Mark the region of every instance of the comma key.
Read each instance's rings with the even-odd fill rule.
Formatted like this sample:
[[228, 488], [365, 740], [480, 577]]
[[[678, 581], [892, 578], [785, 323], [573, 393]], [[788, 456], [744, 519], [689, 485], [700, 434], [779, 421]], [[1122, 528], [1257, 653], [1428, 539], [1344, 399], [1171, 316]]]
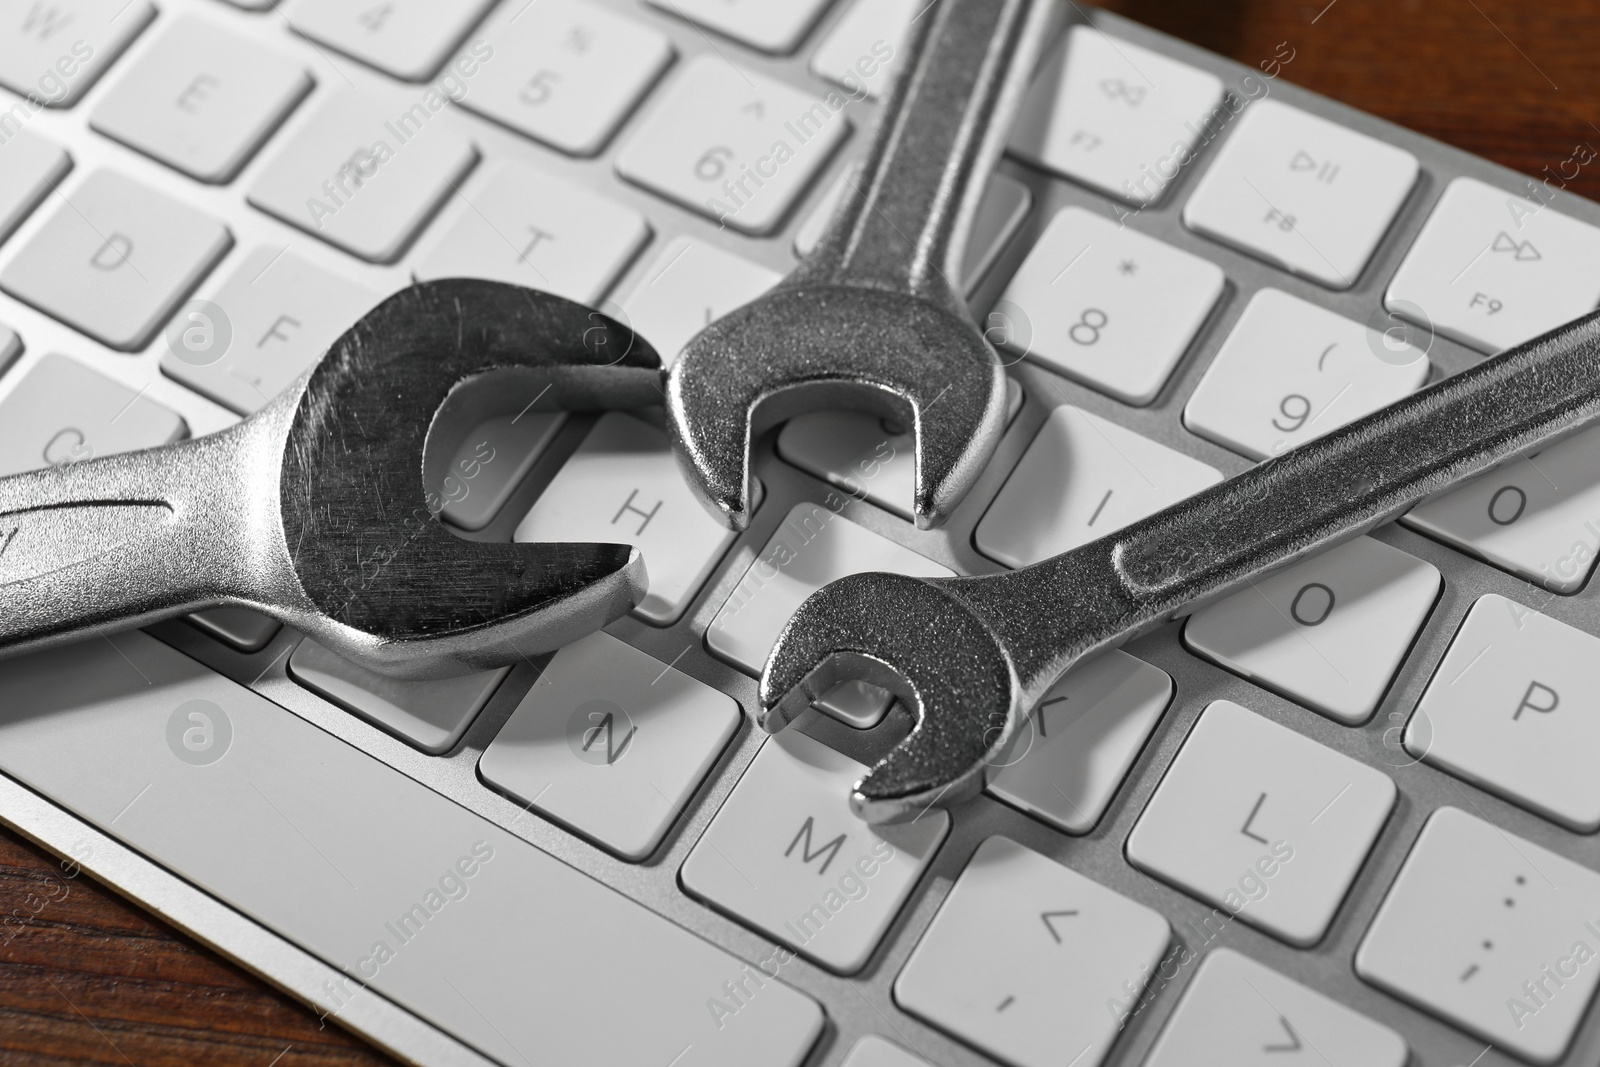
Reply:
[[1163, 916], [1005, 837], [995, 836], [980, 844], [894, 984], [895, 1001], [912, 1013], [1016, 1067], [1096, 1067], [1105, 1062], [1127, 1016], [1141, 1000], [1145, 981], [1161, 960], [1172, 934]]

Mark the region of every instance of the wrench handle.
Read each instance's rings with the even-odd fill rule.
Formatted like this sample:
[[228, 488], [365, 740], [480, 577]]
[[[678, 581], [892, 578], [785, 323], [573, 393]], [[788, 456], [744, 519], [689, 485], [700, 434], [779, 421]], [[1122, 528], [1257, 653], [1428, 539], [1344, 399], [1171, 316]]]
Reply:
[[231, 448], [228, 432], [211, 437], [143, 451], [112, 455], [0, 478], [0, 655], [12, 655], [91, 635], [140, 626], [230, 599], [234, 589], [222, 560], [234, 559], [232, 545], [210, 543], [205, 530], [217, 518], [206, 505], [210, 476], [228, 471], [218, 463]]
[[1391, 405], [1251, 468], [1098, 541], [1007, 574], [946, 580], [991, 624], [1007, 647], [1025, 690], [1035, 698], [1080, 657], [1121, 643], [1284, 566], [1373, 529], [1436, 492], [1518, 455], [1535, 451], [1600, 420], [1600, 314], [1599, 310], [1471, 367]]
[[943, 300], [961, 300], [958, 276], [968, 230], [989, 175], [1000, 154], [1049, 25], [1047, 0], [932, 0], [914, 20], [904, 56], [896, 58], [901, 71], [884, 105], [866, 158], [818, 246], [787, 283], [820, 282], [890, 289]]
[[1509, 458], [1544, 447], [1600, 418], [1600, 312], [1593, 313], [1484, 361], [1392, 405], [1272, 459], [1123, 531], [1114, 550], [1114, 563], [1130, 594], [1171, 604], [1200, 600], [1376, 527], [1447, 485], [1486, 471]]

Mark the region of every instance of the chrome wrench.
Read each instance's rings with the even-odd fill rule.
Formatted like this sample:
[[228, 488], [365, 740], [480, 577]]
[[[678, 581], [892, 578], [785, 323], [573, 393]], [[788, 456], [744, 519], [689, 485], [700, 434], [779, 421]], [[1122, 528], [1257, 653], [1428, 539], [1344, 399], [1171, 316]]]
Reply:
[[855, 788], [851, 807], [870, 822], [911, 818], [930, 805], [948, 805], [981, 789], [1033, 707], [1062, 674], [1085, 657], [1121, 644], [1236, 588], [1382, 524], [1433, 493], [1585, 427], [1600, 417], [1600, 312], [1596, 312], [1472, 367], [1101, 539], [1023, 569], [998, 575], [930, 580], [871, 572], [841, 579], [814, 593], [793, 616], [769, 655], [760, 689], [762, 726], [775, 732], [836, 684], [860, 678], [892, 691], [914, 713], [915, 727]]
[[755, 433], [804, 411], [821, 407], [856, 408], [894, 419], [915, 429], [915, 522], [924, 529], [941, 523], [979, 475], [998, 442], [1004, 422], [1005, 380], [1001, 362], [969, 314], [958, 280], [966, 234], [1043, 42], [1051, 6], [1048, 0], [930, 0], [913, 22], [902, 73], [884, 106], [867, 159], [816, 249], [778, 287], [711, 324], [690, 341], [668, 372], [668, 425], [687, 481], [708, 508], [734, 529], [745, 528], [750, 502], [750, 443]]
[[442, 475], [424, 470], [424, 454], [450, 461], [460, 440], [428, 440], [462, 424], [462, 437], [489, 414], [471, 380], [492, 373], [540, 394], [538, 406], [573, 409], [647, 406], [660, 400], [660, 359], [625, 327], [571, 300], [500, 283], [460, 279], [417, 284], [389, 298], [352, 327], [311, 370], [251, 418], [220, 433], [160, 448], [98, 458], [0, 479], [0, 655], [22, 652], [229, 603], [267, 612], [364, 666], [394, 676], [427, 677], [486, 668], [559, 647], [624, 614], [643, 597], [647, 582], [641, 554], [626, 544], [506, 544], [467, 541], [449, 532], [439, 520]]

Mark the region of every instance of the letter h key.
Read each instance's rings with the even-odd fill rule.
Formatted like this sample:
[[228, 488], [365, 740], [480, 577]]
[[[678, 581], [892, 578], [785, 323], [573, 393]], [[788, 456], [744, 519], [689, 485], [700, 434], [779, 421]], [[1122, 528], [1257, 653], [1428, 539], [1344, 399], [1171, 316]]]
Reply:
[[619, 509], [611, 521], [613, 525], [617, 524], [627, 512], [632, 512], [641, 517], [638, 526], [634, 531], [634, 536], [642, 535], [645, 530], [662, 506], [663, 501], [659, 500], [647, 511], [640, 507], [634, 505], [634, 501], [640, 491], [636, 488], [630, 492], [627, 499]]

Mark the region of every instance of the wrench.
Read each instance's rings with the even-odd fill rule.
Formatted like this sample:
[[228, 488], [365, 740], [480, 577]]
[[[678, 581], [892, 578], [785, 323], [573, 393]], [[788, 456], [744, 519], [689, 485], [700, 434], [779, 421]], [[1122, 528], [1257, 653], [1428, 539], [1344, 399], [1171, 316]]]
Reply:
[[[646, 592], [645, 566], [639, 552], [621, 544], [512, 544], [473, 542], [453, 535], [439, 522], [441, 471], [463, 439], [510, 390], [466, 389], [472, 379], [493, 373], [497, 384], [542, 391], [538, 406], [580, 409], [645, 406], [660, 401], [660, 365], [654, 350], [625, 327], [577, 303], [514, 286], [466, 279], [413, 285], [380, 304], [339, 339], [319, 363], [254, 416], [220, 433], [152, 450], [103, 457], [0, 479], [0, 654], [18, 653], [229, 603], [266, 612], [364, 666], [398, 677], [430, 677], [496, 666], [566, 644], [627, 612]], [[424, 445], [437, 469], [424, 471]]]
[[858, 677], [890, 690], [909, 707], [916, 721], [912, 731], [855, 786], [851, 808], [870, 822], [902, 821], [935, 804], [946, 805], [980, 790], [1031, 710], [1061, 675], [1086, 656], [1113, 648], [1267, 573], [1368, 531], [1441, 489], [1522, 453], [1542, 448], [1600, 418], [1600, 312], [1595, 312], [1486, 361], [1094, 542], [1017, 571], [989, 576], [925, 579], [870, 572], [838, 580], [813, 594], [792, 618], [770, 654], [760, 686], [761, 725], [774, 732], [840, 682]]
[[967, 232], [993, 163], [997, 159], [1048, 25], [1049, 0], [932, 0], [914, 21], [902, 73], [884, 106], [866, 162], [813, 253], [775, 289], [709, 325], [691, 340], [668, 372], [667, 405], [670, 432], [688, 483], [709, 509], [736, 530], [748, 523], [751, 486], [750, 443], [756, 433], [804, 411], [822, 407], [861, 409], [915, 428], [915, 523], [925, 529], [941, 523], [974, 482], [998, 443], [1004, 420], [1005, 384], [1001, 362], [969, 314], [957, 280]]

